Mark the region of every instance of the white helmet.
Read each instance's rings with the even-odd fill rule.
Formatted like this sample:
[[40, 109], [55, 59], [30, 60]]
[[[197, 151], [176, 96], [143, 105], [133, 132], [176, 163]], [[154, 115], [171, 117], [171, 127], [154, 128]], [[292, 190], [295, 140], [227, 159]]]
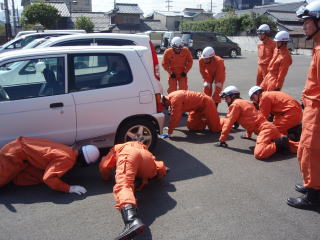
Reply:
[[262, 88], [258, 86], [254, 86], [250, 88], [248, 94], [251, 100], [252, 95], [256, 93], [257, 91], [262, 90]]
[[181, 49], [183, 48], [183, 43], [181, 38], [179, 37], [174, 37], [171, 41], [171, 47]]
[[257, 34], [270, 32], [270, 28], [269, 25], [265, 24], [262, 24], [262, 26], [261, 24], [257, 30]]
[[206, 47], [203, 51], [201, 57], [202, 58], [207, 59], [205, 58], [210, 58], [214, 56], [215, 56], [215, 52], [213, 48], [211, 47]]
[[99, 149], [96, 146], [92, 145], [86, 145], [81, 148], [81, 149], [85, 160], [87, 164], [93, 163], [97, 161], [100, 155]]
[[229, 86], [225, 88], [220, 95], [223, 99], [224, 98], [233, 94], [238, 94], [240, 93], [237, 87], [233, 86]]
[[309, 4], [305, 6], [301, 6], [296, 12], [298, 18], [309, 18], [320, 19], [320, 1], [315, 0], [315, 1], [310, 2]]
[[274, 41], [278, 42], [281, 41], [288, 42], [290, 38], [289, 35], [290, 34], [286, 31], [281, 31], [277, 33], [274, 39]]

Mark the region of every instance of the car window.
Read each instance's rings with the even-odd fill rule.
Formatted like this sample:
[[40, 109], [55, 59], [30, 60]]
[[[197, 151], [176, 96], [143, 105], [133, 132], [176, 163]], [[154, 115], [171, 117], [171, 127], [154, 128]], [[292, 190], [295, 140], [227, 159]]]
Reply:
[[65, 41], [52, 45], [54, 46], [88, 46], [92, 44], [93, 43], [93, 39], [92, 38], [90, 39], [81, 39]]
[[7, 49], [21, 48], [21, 43], [23, 39], [20, 39], [7, 46]]
[[[65, 84], [64, 61], [64, 57], [54, 57], [52, 58], [38, 58], [8, 63], [0, 66], [0, 101], [7, 100], [15, 100], [27, 98], [56, 95], [65, 93]], [[7, 94], [8, 98], [4, 100], [4, 92]]]
[[132, 75], [130, 67], [124, 55], [118, 54], [95, 54], [91, 55], [85, 54], [87, 55], [74, 55], [70, 56], [70, 60], [73, 71], [73, 75], [72, 79], [70, 83], [71, 91], [80, 91], [92, 89], [102, 88], [115, 86], [127, 84], [132, 82]]
[[97, 43], [97, 45], [104, 45], [117, 46], [132, 45], [136, 45], [134, 41], [130, 40], [122, 39], [95, 39], [95, 43]]
[[226, 37], [221, 35], [217, 35], [216, 37], [218, 42], [226, 43], [227, 42], [227, 38]]

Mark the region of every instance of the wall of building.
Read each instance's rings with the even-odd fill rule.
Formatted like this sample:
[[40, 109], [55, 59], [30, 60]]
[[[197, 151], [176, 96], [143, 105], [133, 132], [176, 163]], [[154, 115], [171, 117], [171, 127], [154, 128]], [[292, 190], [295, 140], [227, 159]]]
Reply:
[[114, 19], [115, 22], [113, 23], [118, 24], [140, 24], [140, 15], [136, 14], [117, 14]]
[[[75, 12], [82, 12], [80, 11], [87, 12], [92, 12], [92, 1], [90, 0], [77, 0], [77, 4], [72, 4], [72, 11]], [[69, 8], [69, 0], [64, 1]]]

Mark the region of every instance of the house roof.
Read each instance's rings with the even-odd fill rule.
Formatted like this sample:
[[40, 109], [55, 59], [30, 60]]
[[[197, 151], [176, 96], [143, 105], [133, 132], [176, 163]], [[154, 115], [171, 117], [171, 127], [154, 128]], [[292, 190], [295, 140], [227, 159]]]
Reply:
[[268, 10], [266, 13], [274, 17], [280, 21], [282, 21], [297, 22], [298, 20], [298, 19], [295, 12], [282, 11], [274, 10]]
[[78, 17], [85, 16], [83, 17], [88, 17], [94, 24], [94, 31], [100, 32], [101, 31], [108, 31], [111, 23], [109, 15], [105, 14], [107, 13], [99, 12], [73, 12], [72, 15], [72, 22], [75, 23]]
[[143, 12], [138, 5], [139, 4], [122, 3], [116, 3], [115, 8], [113, 11], [113, 12], [123, 14], [143, 14]]
[[[272, 10], [279, 11], [293, 12], [295, 13], [298, 8], [304, 4], [304, 1], [299, 1], [301, 2], [284, 3], [270, 4], [271, 5], [255, 6], [255, 7], [251, 9], [241, 10], [236, 10], [235, 13], [236, 15], [240, 16], [247, 13], [248, 14], [250, 15], [252, 13], [257, 13], [261, 15], [267, 12], [268, 11], [274, 11]], [[215, 15], [213, 16], [216, 18], [221, 18], [225, 17], [228, 13], [222, 12]]]
[[157, 13], [167, 17], [182, 17], [184, 15], [183, 12], [179, 11], [162, 11], [158, 10], [160, 11], [155, 11], [155, 13]]
[[58, 10], [60, 15], [63, 17], [70, 17], [70, 13], [67, 6], [64, 2], [46, 2], [50, 5], [54, 7]]
[[113, 31], [114, 30], [123, 31], [129, 31], [142, 32], [154, 30], [155, 31], [165, 31], [168, 29], [158, 20], [142, 20], [140, 24], [134, 24], [136, 25], [128, 24], [116, 24], [112, 26]]

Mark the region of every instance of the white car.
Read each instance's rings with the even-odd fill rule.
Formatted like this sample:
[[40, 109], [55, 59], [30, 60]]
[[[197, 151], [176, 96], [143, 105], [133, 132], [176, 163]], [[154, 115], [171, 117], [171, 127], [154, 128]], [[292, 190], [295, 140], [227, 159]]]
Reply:
[[123, 46], [130, 45], [143, 46], [148, 49], [148, 53], [146, 57], [148, 58], [148, 67], [153, 68], [155, 77], [160, 81], [160, 76], [159, 63], [157, 55], [156, 50], [149, 36], [145, 35], [137, 34], [131, 34], [109, 33], [89, 33], [85, 34], [81, 34], [62, 36], [48, 39], [48, 40], [41, 44], [36, 46], [38, 48], [46, 47], [67, 46]]
[[1, 124], [0, 139], [0, 147], [20, 136], [44, 138], [68, 145], [81, 145], [90, 143], [102, 147], [108, 147], [118, 143], [133, 140], [143, 141], [151, 150], [155, 147], [157, 140], [157, 135], [162, 132], [164, 121], [162, 110], [159, 81], [155, 78], [153, 70], [148, 63], [149, 59], [147, 48], [140, 46], [122, 46], [106, 47], [92, 46], [90, 47], [59, 47], [31, 49], [9, 52], [0, 56], [0, 120]]

